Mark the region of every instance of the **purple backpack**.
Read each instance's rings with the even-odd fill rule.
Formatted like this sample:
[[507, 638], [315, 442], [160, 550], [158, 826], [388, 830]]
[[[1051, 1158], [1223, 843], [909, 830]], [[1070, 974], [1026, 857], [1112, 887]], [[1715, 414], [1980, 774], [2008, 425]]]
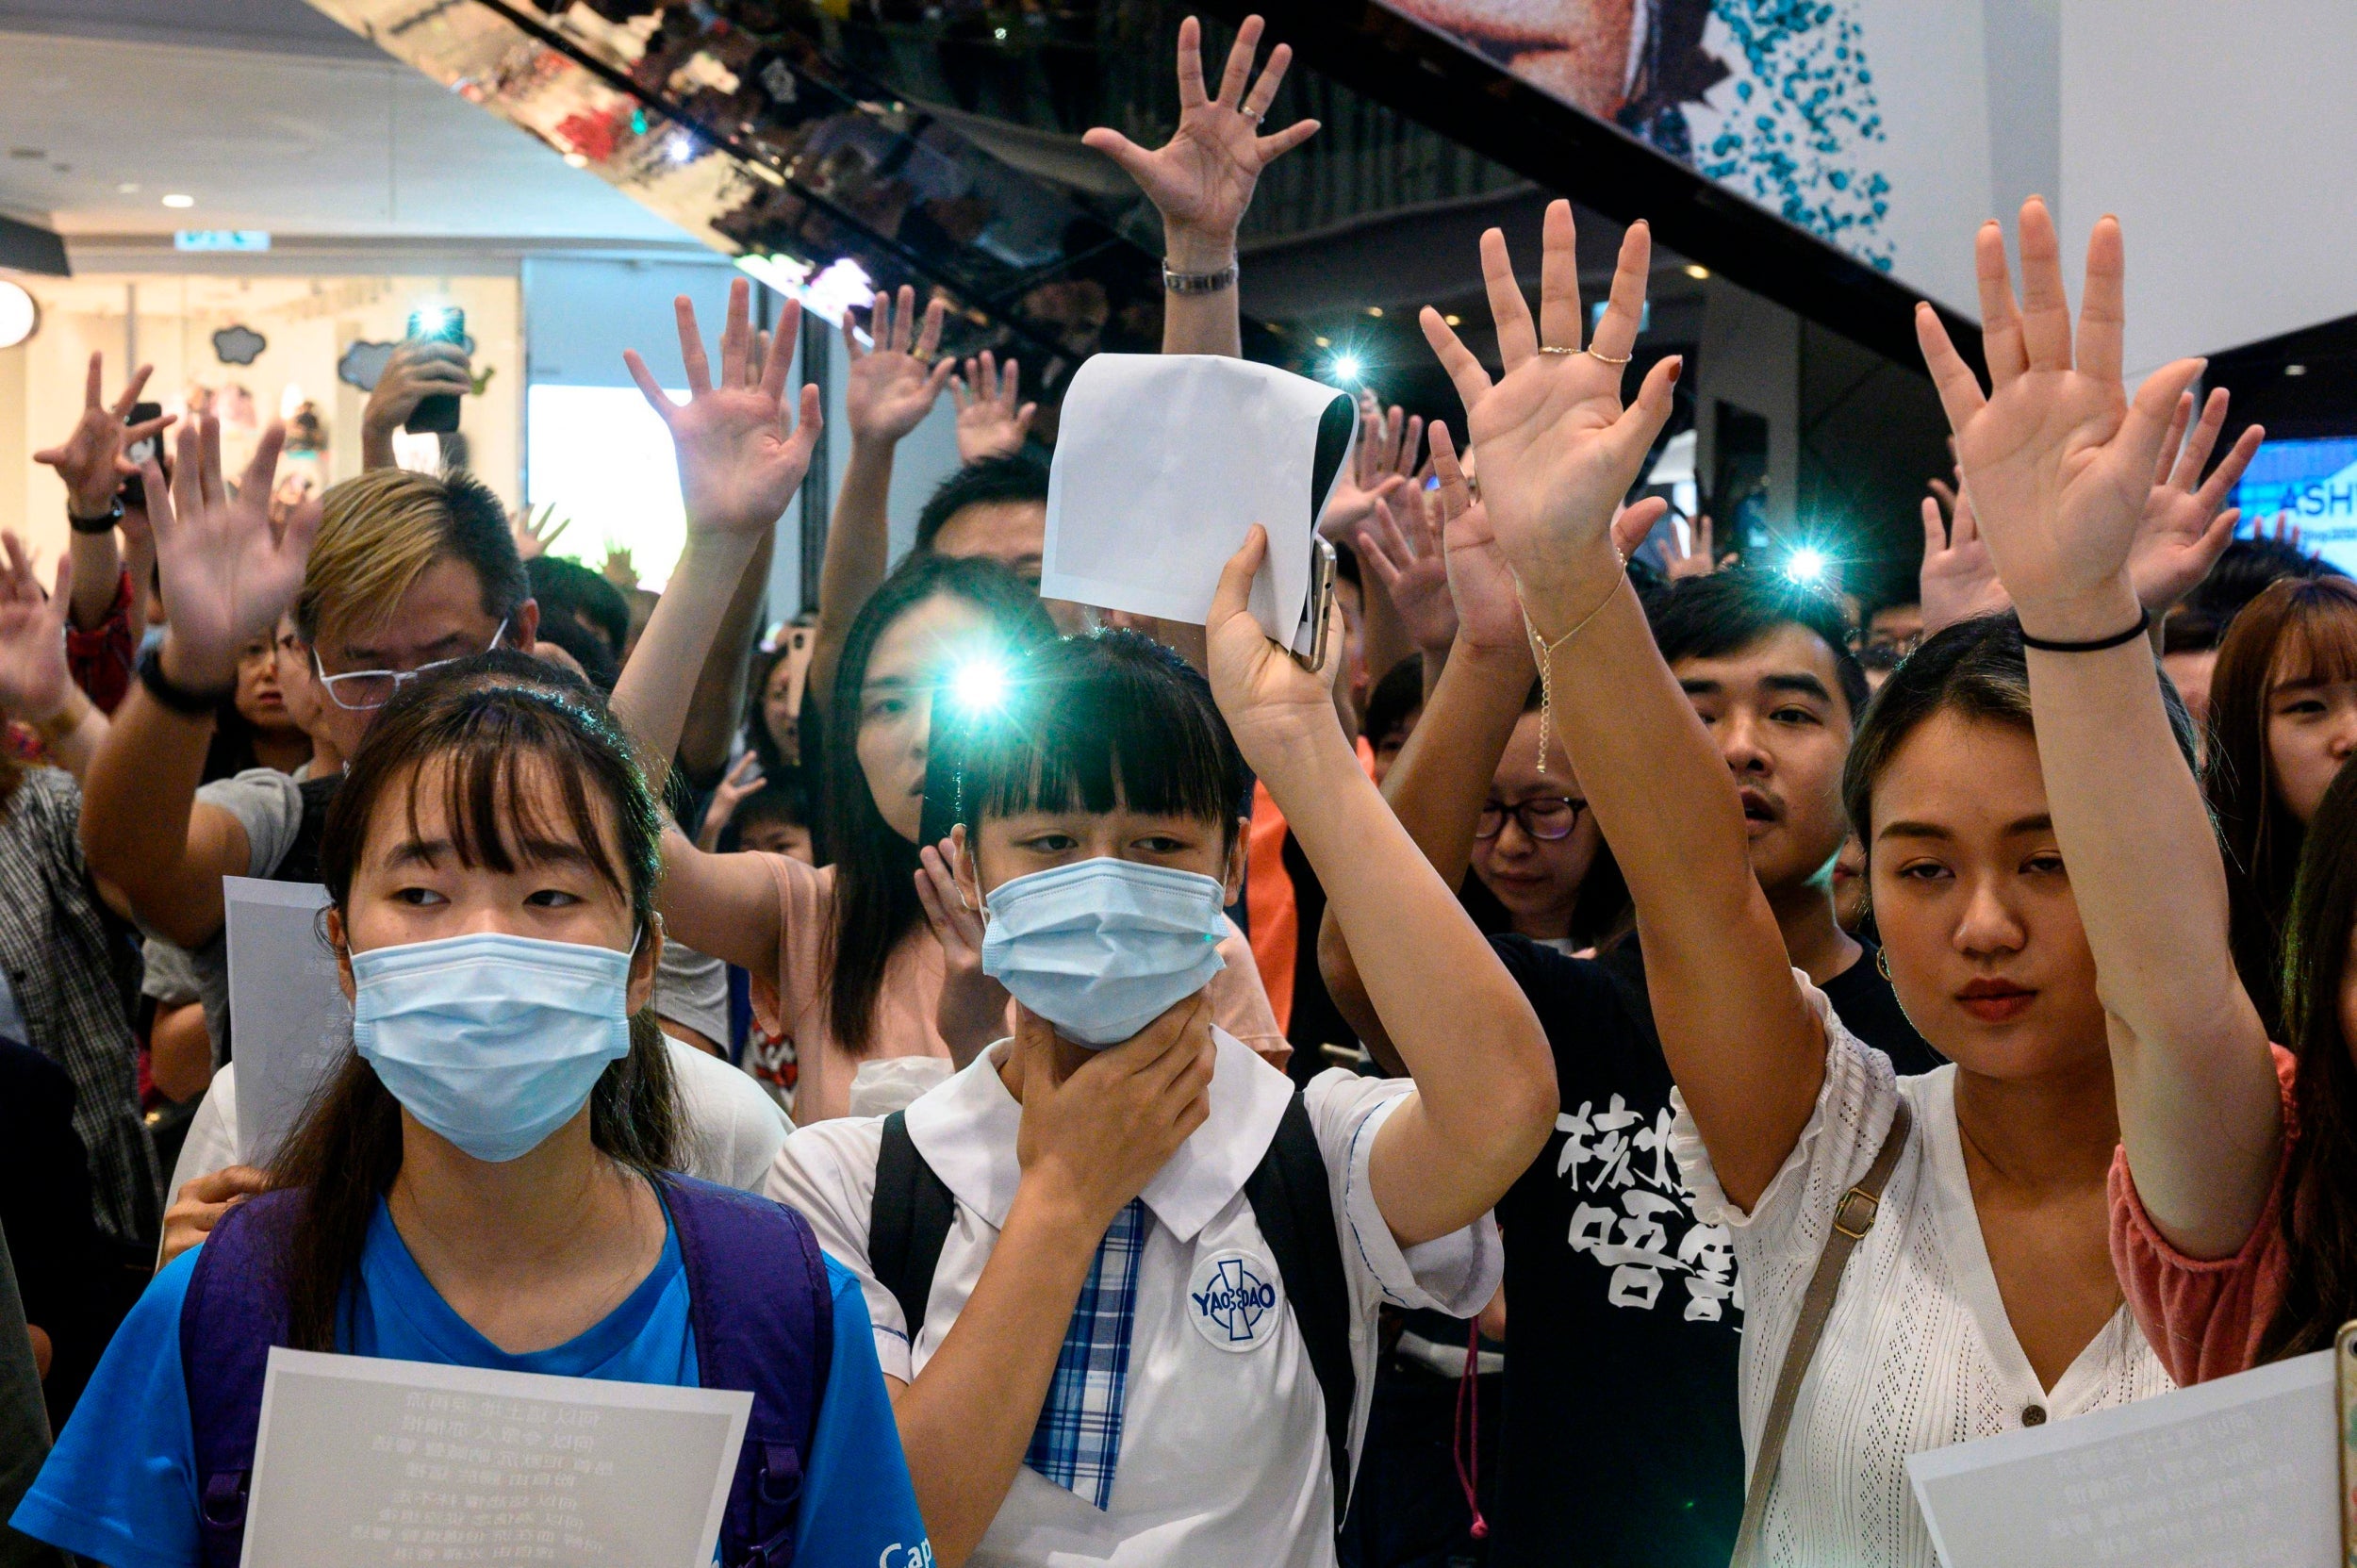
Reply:
[[[807, 1221], [789, 1208], [743, 1193], [673, 1173], [656, 1183], [676, 1231], [688, 1285], [690, 1321], [701, 1386], [750, 1391], [753, 1404], [719, 1536], [719, 1562], [726, 1568], [783, 1568], [794, 1557], [793, 1528], [813, 1431], [829, 1376], [832, 1329], [832, 1297], [823, 1259]], [[238, 1568], [269, 1349], [288, 1344], [290, 1319], [279, 1266], [299, 1213], [300, 1193], [282, 1190], [252, 1199], [226, 1213], [199, 1250], [182, 1310], [180, 1334], [200, 1500], [201, 1562], [207, 1568]]]

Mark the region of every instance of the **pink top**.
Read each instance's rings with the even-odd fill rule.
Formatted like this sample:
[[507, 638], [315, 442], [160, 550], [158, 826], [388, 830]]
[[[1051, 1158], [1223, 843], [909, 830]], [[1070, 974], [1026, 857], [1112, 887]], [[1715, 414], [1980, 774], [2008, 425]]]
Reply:
[[[793, 1114], [798, 1126], [846, 1115], [859, 1063], [835, 1041], [830, 1024], [831, 979], [823, 962], [831, 924], [834, 867], [815, 868], [783, 855], [766, 854], [780, 900], [780, 939], [775, 978], [752, 975], [752, 1002], [764, 1027], [796, 1042], [799, 1069]], [[929, 929], [919, 926], [892, 955], [877, 998], [870, 1058], [928, 1056], [949, 1062], [952, 1052], [935, 1026], [937, 1004], [946, 978], [945, 953]], [[1281, 1061], [1288, 1050], [1244, 936], [1231, 926], [1218, 949], [1228, 965], [1207, 985], [1217, 1025], [1255, 1050]]]
[[2135, 1189], [2124, 1147], [2118, 1150], [2109, 1175], [2111, 1252], [2130, 1307], [2166, 1369], [2182, 1387], [2248, 1370], [2284, 1295], [2288, 1260], [2280, 1220], [2285, 1173], [2297, 1131], [2292, 1109], [2297, 1059], [2281, 1046], [2271, 1048], [2283, 1098], [2284, 1128], [2283, 1153], [2266, 1205], [2240, 1250], [2231, 1257], [2206, 1261], [2184, 1257], [2156, 1231]]

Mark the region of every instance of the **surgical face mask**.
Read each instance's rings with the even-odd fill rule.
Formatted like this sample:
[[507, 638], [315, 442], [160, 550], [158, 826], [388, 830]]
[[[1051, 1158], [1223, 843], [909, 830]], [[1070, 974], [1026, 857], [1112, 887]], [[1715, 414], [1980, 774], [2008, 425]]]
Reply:
[[606, 1065], [626, 1055], [630, 1048], [627, 991], [634, 952], [497, 933], [479, 933], [354, 952], [355, 1048], [398, 1101], [422, 1124], [476, 1159], [498, 1164], [522, 1156], [580, 1113]]
[[1075, 1042], [1099, 1048], [1129, 1040], [1176, 1002], [1202, 988], [1226, 964], [1215, 948], [1225, 933], [1225, 886], [1216, 879], [1178, 869], [1099, 856], [1013, 879], [988, 894], [981, 965], [1024, 1005]]

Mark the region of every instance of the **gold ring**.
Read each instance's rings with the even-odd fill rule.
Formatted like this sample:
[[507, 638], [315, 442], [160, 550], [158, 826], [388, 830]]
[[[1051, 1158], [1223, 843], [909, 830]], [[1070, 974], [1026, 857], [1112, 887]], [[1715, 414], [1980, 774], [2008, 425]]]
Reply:
[[1633, 358], [1633, 354], [1615, 357], [1599, 355], [1591, 345], [1581, 352], [1607, 366], [1620, 367], [1629, 364]]
[[1574, 355], [1582, 351], [1566, 347], [1548, 345], [1540, 345], [1539, 352], [1543, 355], [1566, 356]]

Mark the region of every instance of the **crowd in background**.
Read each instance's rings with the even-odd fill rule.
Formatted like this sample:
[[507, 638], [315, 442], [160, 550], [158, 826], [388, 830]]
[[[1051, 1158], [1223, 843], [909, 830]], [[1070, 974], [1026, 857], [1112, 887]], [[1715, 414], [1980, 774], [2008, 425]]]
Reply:
[[[763, 586], [819, 419], [736, 289], [717, 343], [680, 302], [686, 404], [630, 365], [677, 444], [690, 541], [663, 594], [562, 556], [564, 520], [509, 514], [474, 476], [394, 467], [388, 438], [424, 398], [470, 386], [456, 345], [404, 344], [369, 400], [370, 470], [299, 508], [272, 500], [280, 431], [230, 476], [211, 417], [127, 422], [149, 373], [91, 363], [85, 406], [57, 416], [73, 536], [53, 575], [0, 540], [0, 1222], [15, 1288], [0, 1296], [0, 1457], [19, 1530], [122, 1568], [216, 1550], [174, 1489], [206, 1466], [155, 1403], [161, 1339], [197, 1332], [196, 1260], [276, 1222], [293, 1251], [279, 1344], [455, 1360], [396, 1325], [396, 1300], [465, 1323], [485, 1364], [689, 1382], [697, 1361], [564, 1359], [686, 1247], [687, 1174], [791, 1209], [839, 1347], [804, 1452], [864, 1455], [810, 1477], [795, 1526], [813, 1562], [927, 1538], [938, 1560], [1931, 1564], [1904, 1455], [2094, 1411], [2330, 1344], [2357, 1308], [2357, 584], [2225, 503], [2262, 433], [2217, 450], [2229, 409], [2191, 360], [2121, 382], [2122, 236], [2097, 223], [2074, 317], [2052, 218], [2021, 211], [2018, 273], [1993, 223], [1979, 238], [1986, 388], [1926, 308], [1922, 347], [1954, 432], [1955, 470], [1929, 484], [1918, 598], [1871, 606], [1730, 553], [1638, 491], [1683, 365], [1665, 359], [1624, 400], [1650, 259], [1638, 223], [1589, 334], [1565, 203], [1548, 209], [1535, 317], [1496, 231], [1481, 242], [1501, 363], [1480, 364], [1436, 313], [1424, 323], [1465, 413], [1429, 425], [1365, 399], [1354, 455], [1317, 523], [1340, 558], [1335, 652], [1314, 672], [1263, 639], [1243, 603], [1265, 541], [1245, 537], [1205, 627], [1041, 598], [1049, 470], [1016, 362], [938, 355], [946, 302], [902, 289], [846, 323], [848, 455], [812, 617], [770, 622]], [[1162, 149], [1091, 132], [1165, 220], [1165, 353], [1239, 355], [1234, 239], [1259, 171], [1317, 128], [1261, 125], [1287, 60], [1247, 23], [1217, 85], [1180, 32], [1181, 122]], [[325, 884], [325, 936], [359, 1005], [353, 1052], [275, 1159], [243, 1164], [223, 879]], [[1199, 1260], [1273, 1259], [1290, 1313], [1224, 1361], [1173, 1327]], [[962, 467], [928, 497], [908, 555], [887, 540], [896, 447], [948, 395]], [[980, 649], [1009, 673], [1012, 718], [946, 734], [935, 694]], [[400, 966], [404, 946], [452, 942], [507, 987], [476, 1017]], [[1114, 910], [1118, 973], [1052, 944]], [[615, 1018], [525, 993], [571, 984], [568, 942]], [[496, 1046], [530, 1021], [534, 1080], [509, 1096]], [[1862, 1236], [1841, 1219], [1860, 1188], [1879, 1204]], [[436, 1030], [486, 1048], [455, 1073]]]

